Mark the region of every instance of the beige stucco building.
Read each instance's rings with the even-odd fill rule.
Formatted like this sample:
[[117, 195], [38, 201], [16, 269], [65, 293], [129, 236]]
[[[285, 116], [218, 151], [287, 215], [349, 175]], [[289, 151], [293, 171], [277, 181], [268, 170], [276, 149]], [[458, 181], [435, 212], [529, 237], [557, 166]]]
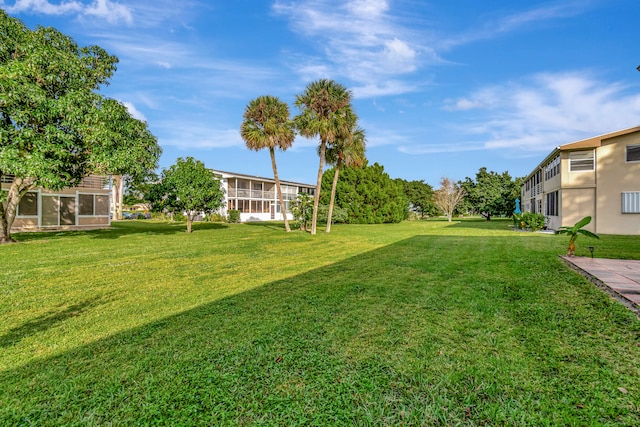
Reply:
[[607, 234], [640, 235], [640, 127], [634, 127], [559, 146], [555, 149], [525, 178], [521, 193], [522, 210], [544, 214], [548, 220], [547, 227], [554, 230], [561, 226], [574, 224], [585, 216], [592, 216], [592, 221], [586, 228], [596, 233]]
[[[63, 230], [86, 229], [108, 227], [110, 223], [110, 205], [111, 183], [109, 177], [90, 175], [82, 180], [77, 187], [67, 188], [57, 191], [52, 191], [41, 188], [36, 188], [28, 192], [20, 201], [11, 231]], [[0, 187], [1, 191], [8, 191], [13, 178], [9, 176], [2, 176]]]

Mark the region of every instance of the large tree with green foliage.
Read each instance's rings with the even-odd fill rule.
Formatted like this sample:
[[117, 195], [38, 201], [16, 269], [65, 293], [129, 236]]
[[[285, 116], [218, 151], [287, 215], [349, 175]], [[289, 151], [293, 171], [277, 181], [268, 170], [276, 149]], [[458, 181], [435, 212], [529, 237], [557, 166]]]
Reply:
[[420, 215], [422, 219], [426, 215], [437, 215], [438, 210], [434, 202], [434, 191], [432, 186], [423, 181], [416, 180], [412, 181], [408, 181], [401, 179], [395, 179], [402, 185], [405, 194], [409, 201], [411, 210]]
[[[408, 207], [408, 203], [401, 184], [391, 179], [388, 174], [384, 172], [384, 167], [376, 163], [371, 166], [366, 165], [362, 168], [346, 167], [342, 170], [341, 177], [337, 185], [335, 201], [335, 206], [348, 211], [347, 223], [369, 224], [380, 223], [395, 223], [400, 222], [405, 218]], [[323, 179], [323, 187], [327, 190], [332, 186], [334, 171], [330, 169], [325, 172]], [[327, 205], [329, 197], [323, 192], [322, 203]]]
[[335, 166], [327, 217], [326, 232], [330, 232], [333, 214], [336, 190], [341, 168], [346, 167], [353, 167], [358, 168], [363, 166], [366, 162], [366, 157], [365, 153], [366, 147], [366, 140], [365, 131], [357, 125], [357, 116], [353, 113], [350, 119], [352, 122], [349, 132], [344, 135], [340, 135], [326, 151], [326, 157], [327, 163]]
[[191, 157], [184, 158], [178, 158], [175, 164], [168, 169], [163, 169], [160, 182], [153, 186], [151, 199], [155, 211], [159, 205], [175, 212], [185, 212], [187, 217], [187, 233], [191, 233], [193, 219], [200, 213], [212, 213], [223, 205], [224, 193], [221, 183], [210, 169], [207, 169], [203, 163]]
[[265, 148], [269, 149], [276, 188], [286, 231], [290, 231], [286, 208], [281, 190], [275, 156], [275, 148], [285, 150], [292, 146], [295, 136], [293, 123], [289, 118], [289, 109], [287, 104], [272, 96], [260, 96], [249, 103], [245, 109], [240, 132], [243, 139], [249, 149], [257, 151]]
[[315, 236], [325, 160], [325, 152], [328, 146], [332, 145], [339, 136], [348, 133], [352, 124], [349, 118], [352, 112], [351, 101], [352, 93], [340, 84], [332, 80], [322, 79], [309, 84], [303, 93], [297, 96], [295, 104], [300, 110], [300, 114], [294, 118], [295, 125], [301, 135], [308, 138], [320, 137], [320, 142], [318, 150], [319, 158], [319, 164], [314, 201], [314, 205], [311, 229], [311, 234]]
[[69, 37], [52, 28], [38, 27], [33, 31], [0, 9], [0, 178], [11, 182], [8, 192], [0, 192], [0, 244], [11, 241], [10, 231], [20, 199], [30, 190], [38, 186], [53, 190], [76, 185], [89, 173], [102, 173], [139, 176], [156, 165], [160, 150], [145, 124], [132, 118], [121, 104], [103, 97], [97, 93], [100, 86], [105, 85], [116, 69], [117, 58], [97, 46], [80, 47]]
[[476, 174], [475, 181], [467, 176], [465, 181], [458, 183], [465, 191], [467, 195], [464, 202], [464, 207], [470, 211], [483, 214], [489, 221], [493, 215], [511, 215], [515, 208], [515, 199], [520, 196], [521, 182], [521, 178], [513, 179], [507, 171], [500, 174], [493, 171], [487, 171], [487, 167], [482, 167]]

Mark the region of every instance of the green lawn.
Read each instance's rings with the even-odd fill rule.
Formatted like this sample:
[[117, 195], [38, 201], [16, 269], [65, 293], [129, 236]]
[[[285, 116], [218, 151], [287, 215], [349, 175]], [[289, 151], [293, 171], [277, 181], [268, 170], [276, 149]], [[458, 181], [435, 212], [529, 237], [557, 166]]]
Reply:
[[[22, 243], [0, 246], [0, 425], [302, 425], [511, 425], [640, 425], [640, 319], [562, 263], [557, 255], [566, 253], [567, 237], [509, 231], [509, 221], [416, 222], [369, 226], [333, 226], [331, 234], [285, 233], [279, 224], [196, 224], [193, 235], [186, 235], [183, 224], [134, 221], [116, 223], [111, 230], [70, 233], [37, 233], [16, 235]], [[596, 246], [596, 256], [640, 259], [640, 238], [602, 235], [600, 240], [578, 239], [577, 255], [588, 255], [587, 245]]]

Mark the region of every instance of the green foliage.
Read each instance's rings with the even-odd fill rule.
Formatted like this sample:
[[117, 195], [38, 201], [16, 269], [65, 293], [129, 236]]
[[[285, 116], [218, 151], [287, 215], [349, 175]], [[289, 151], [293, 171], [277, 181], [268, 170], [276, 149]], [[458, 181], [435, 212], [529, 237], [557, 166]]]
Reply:
[[434, 191], [432, 186], [423, 181], [408, 181], [401, 179], [396, 179], [396, 181], [402, 184], [404, 192], [409, 202], [409, 209], [417, 214], [422, 218], [426, 216], [434, 216], [438, 214], [438, 209], [435, 204], [434, 199]]
[[313, 197], [307, 193], [299, 193], [294, 200], [290, 200], [290, 210], [295, 220], [298, 224], [298, 228], [305, 231], [308, 230], [308, 227], [312, 220], [313, 214]]
[[487, 171], [486, 167], [482, 167], [476, 174], [475, 180], [468, 177], [462, 182], [458, 184], [465, 190], [466, 194], [463, 204], [464, 211], [483, 214], [488, 220], [492, 216], [501, 215], [510, 216], [515, 209], [515, 200], [520, 197], [521, 186], [522, 178], [513, 179], [506, 170], [501, 175], [493, 171]]
[[512, 216], [515, 228], [524, 230], [535, 231], [543, 229], [546, 223], [546, 218], [543, 214], [530, 212], [524, 212], [520, 214], [513, 214]]
[[[249, 149], [257, 151], [265, 148], [269, 149], [279, 203], [282, 212], [287, 212], [282, 195], [275, 156], [275, 147], [285, 151], [292, 145], [295, 138], [295, 131], [293, 123], [290, 119], [288, 105], [273, 96], [260, 96], [249, 103], [245, 109], [240, 132], [243, 139]], [[286, 231], [291, 231], [286, 213], [283, 218]]]
[[239, 210], [232, 209], [227, 211], [227, 222], [230, 223], [236, 223], [240, 222], [240, 214], [241, 214], [240, 210]]
[[[334, 206], [332, 214], [332, 223], [348, 223], [348, 211], [345, 209], [340, 207]], [[327, 223], [328, 217], [329, 206], [325, 205], [320, 205], [318, 211], [318, 222]]]
[[5, 11], [0, 8], [0, 175], [14, 175], [13, 182], [4, 202], [0, 204], [0, 242], [10, 241], [10, 229], [15, 217], [15, 208], [24, 194], [36, 185], [55, 190], [74, 185], [90, 173], [129, 175], [133, 179], [140, 179], [156, 166], [160, 151], [157, 142], [144, 123], [132, 118], [124, 106], [117, 101], [104, 98], [97, 92], [101, 86], [106, 85], [115, 71], [118, 59], [97, 46], [80, 47], [69, 37], [52, 28], [37, 27], [33, 32], [20, 21], [7, 15]]
[[582, 219], [572, 226], [561, 226], [556, 232], [556, 234], [566, 234], [570, 237], [568, 249], [568, 255], [573, 256], [575, 252], [575, 241], [580, 234], [584, 235], [588, 237], [599, 239], [599, 236], [592, 232], [583, 228], [591, 222], [591, 216], [587, 216]]
[[191, 232], [191, 224], [195, 216], [201, 213], [211, 213], [223, 206], [224, 194], [220, 181], [215, 176], [211, 170], [207, 169], [203, 163], [188, 156], [186, 159], [178, 158], [175, 164], [168, 169], [163, 170], [160, 182], [152, 186], [150, 196], [154, 210], [162, 209], [176, 213], [186, 213], [187, 219], [187, 232]]
[[227, 217], [218, 212], [214, 212], [214, 213], [207, 214], [203, 217], [203, 221], [208, 222], [227, 222]]
[[344, 135], [348, 135], [355, 122], [351, 104], [352, 93], [342, 85], [332, 80], [321, 79], [308, 84], [302, 94], [296, 96], [295, 104], [300, 109], [300, 113], [294, 117], [295, 127], [301, 135], [307, 138], [319, 137], [320, 143], [318, 148], [319, 160], [319, 165], [317, 177], [316, 193], [314, 197], [314, 206], [310, 232], [315, 236], [318, 211], [323, 183], [323, 174], [327, 148], [331, 146]]
[[[397, 223], [405, 219], [408, 203], [401, 184], [391, 179], [382, 166], [376, 163], [374, 165], [361, 168], [346, 167], [342, 170], [340, 179], [337, 184], [335, 206], [346, 210], [348, 214], [347, 222], [353, 224]], [[324, 172], [323, 181], [323, 189], [327, 190], [331, 188], [333, 177], [333, 168]], [[329, 198], [324, 191], [321, 200], [321, 204], [328, 204]]]

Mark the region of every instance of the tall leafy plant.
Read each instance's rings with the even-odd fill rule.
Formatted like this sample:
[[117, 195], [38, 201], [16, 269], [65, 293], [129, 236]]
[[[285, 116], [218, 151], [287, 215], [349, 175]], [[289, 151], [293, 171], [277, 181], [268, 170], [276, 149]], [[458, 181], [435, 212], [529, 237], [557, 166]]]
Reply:
[[559, 228], [556, 232], [556, 234], [566, 234], [570, 236], [569, 244], [568, 249], [568, 256], [574, 256], [575, 250], [575, 241], [579, 235], [583, 235], [594, 238], [599, 239], [598, 235], [590, 231], [583, 228], [591, 222], [591, 216], [587, 216], [582, 219], [572, 226], [563, 226]]

